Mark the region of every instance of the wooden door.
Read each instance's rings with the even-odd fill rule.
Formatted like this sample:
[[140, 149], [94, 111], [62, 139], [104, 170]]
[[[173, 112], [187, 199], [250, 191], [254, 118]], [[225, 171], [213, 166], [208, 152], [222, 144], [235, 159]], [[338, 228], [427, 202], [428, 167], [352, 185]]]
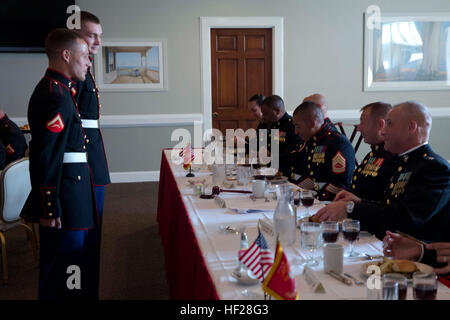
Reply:
[[272, 94], [272, 29], [211, 29], [212, 93], [212, 122], [213, 128], [220, 129], [225, 136], [227, 129], [234, 129], [241, 128], [245, 131], [249, 128], [256, 128], [258, 123], [251, 115], [247, 108], [249, 98], [255, 94], [263, 94], [267, 96]]

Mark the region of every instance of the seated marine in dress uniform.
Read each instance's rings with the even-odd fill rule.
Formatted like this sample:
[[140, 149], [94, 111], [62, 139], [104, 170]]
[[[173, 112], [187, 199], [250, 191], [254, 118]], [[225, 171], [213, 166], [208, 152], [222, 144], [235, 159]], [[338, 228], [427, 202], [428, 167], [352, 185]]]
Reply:
[[[86, 257], [87, 249], [96, 245], [87, 241], [87, 230], [94, 228], [98, 223], [92, 179], [86, 153], [85, 137], [75, 99], [76, 94], [75, 81], [83, 80], [90, 64], [87, 45], [83, 39], [74, 32], [66, 29], [55, 29], [46, 37], [45, 48], [49, 61], [49, 66], [44, 76], [37, 85], [30, 99], [28, 110], [28, 120], [31, 132], [30, 151], [30, 176], [32, 189], [21, 214], [26, 222], [39, 222], [40, 248], [39, 299], [62, 299], [71, 297], [84, 298], [87, 285], [86, 280], [90, 272]], [[68, 287], [69, 266], [78, 266], [80, 270], [80, 287], [76, 289]]]
[[317, 104], [310, 102], [304, 102], [294, 110], [294, 123], [296, 132], [305, 142], [296, 152], [291, 155], [295, 161], [292, 168], [293, 172], [291, 176], [291, 181], [306, 189], [315, 189], [318, 193], [319, 199], [324, 200], [332, 200], [339, 191], [343, 189], [349, 189], [351, 180], [355, 165], [355, 157], [354, 148], [346, 137], [331, 128], [329, 124], [325, 122], [323, 113]]
[[[376, 102], [367, 105], [361, 108], [360, 124], [356, 127], [366, 143], [370, 145], [371, 151], [365, 157], [359, 166], [355, 169], [352, 181], [351, 192], [361, 198], [372, 200], [383, 200], [385, 187], [389, 181], [394, 169], [392, 158], [392, 154], [384, 149], [384, 137], [382, 133], [385, 127], [385, 119], [392, 106], [389, 104], [381, 102]], [[337, 197], [335, 200], [339, 200]]]
[[360, 198], [349, 192], [344, 191], [338, 196], [339, 200], [332, 203], [318, 211], [317, 217], [320, 221], [331, 220], [335, 221], [347, 218], [355, 219], [360, 221], [362, 230], [368, 231], [382, 239], [388, 230], [404, 232], [416, 238], [432, 242], [445, 242], [450, 241], [450, 167], [448, 162], [432, 150], [428, 143], [432, 123], [432, 119], [427, 107], [417, 102], [407, 102], [396, 105], [388, 114], [386, 128], [383, 134], [385, 139], [385, 149], [395, 155], [394, 160], [395, 170], [386, 187], [383, 201], [372, 201]]
[[[245, 153], [249, 155], [250, 142], [254, 142], [251, 144], [257, 146], [257, 141], [254, 140], [258, 138], [257, 137], [256, 133], [262, 124], [262, 119], [263, 115], [261, 109], [261, 105], [265, 98], [265, 96], [261, 94], [255, 94], [249, 99], [247, 107], [250, 112], [255, 120], [259, 121], [257, 127], [255, 132], [254, 130], [248, 131], [250, 133], [249, 136], [244, 138], [245, 148]], [[235, 136], [235, 143], [237, 143], [238, 136]]]
[[[277, 95], [273, 95], [266, 98], [261, 105], [261, 110], [263, 114], [263, 121], [258, 128], [257, 132], [258, 138], [258, 151], [267, 146], [267, 150], [270, 152], [272, 148], [271, 145], [271, 141], [278, 143], [279, 153], [279, 171], [281, 171], [283, 175], [289, 177], [290, 175], [290, 153], [297, 148], [301, 142], [300, 137], [295, 134], [295, 130], [292, 118], [285, 110], [284, 100]], [[272, 136], [273, 132], [272, 129], [278, 129], [278, 137]], [[266, 134], [264, 135], [264, 131], [260, 130], [266, 130]]]
[[1, 142], [0, 147], [0, 170], [10, 163], [23, 157], [25, 157], [25, 154], [28, 147], [24, 135], [18, 126], [12, 121], [11, 121], [1, 108], [0, 111], [0, 138]]
[[321, 94], [316, 93], [311, 95], [304, 98], [302, 102], [312, 102], [319, 106], [324, 116], [324, 120], [325, 124], [329, 126], [333, 131], [339, 132], [338, 130], [327, 115], [328, 107], [328, 103], [325, 97]]

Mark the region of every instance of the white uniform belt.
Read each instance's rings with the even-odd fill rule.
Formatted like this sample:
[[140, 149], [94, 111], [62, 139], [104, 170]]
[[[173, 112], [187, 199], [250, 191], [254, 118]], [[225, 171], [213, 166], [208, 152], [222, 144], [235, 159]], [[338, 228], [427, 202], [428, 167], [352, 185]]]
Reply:
[[99, 120], [85, 119], [81, 119], [83, 127], [86, 128], [99, 128]]
[[64, 154], [63, 163], [86, 163], [87, 161], [87, 153], [85, 152], [67, 152], [65, 153]]

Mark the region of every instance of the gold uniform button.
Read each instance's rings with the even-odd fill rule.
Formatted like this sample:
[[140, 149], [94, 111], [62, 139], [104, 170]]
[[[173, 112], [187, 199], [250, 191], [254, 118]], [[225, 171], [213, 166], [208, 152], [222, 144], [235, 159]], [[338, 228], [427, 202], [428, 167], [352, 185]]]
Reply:
[[359, 167], [358, 172], [361, 172], [362, 170], [362, 168], [360, 168]]
[[51, 202], [49, 202], [48, 201], [47, 206], [51, 206]]
[[308, 163], [308, 168], [312, 168], [311, 167]]
[[46, 195], [50, 195], [52, 193], [50, 191], [46, 191]]
[[353, 179], [355, 182], [357, 180], [357, 176], [354, 176]]
[[79, 179], [77, 180], [81, 180], [81, 176], [76, 177]]
[[86, 139], [86, 143], [89, 143], [89, 139]]
[[83, 146], [83, 150], [87, 149], [86, 148], [86, 146]]
[[370, 152], [369, 155], [371, 158], [373, 156], [373, 152]]
[[390, 205], [390, 199], [387, 199], [386, 201], [387, 205]]
[[308, 156], [308, 160], [311, 160], [311, 158], [312, 157]]
[[314, 174], [312, 170], [310, 173], [310, 175], [313, 175]]
[[423, 156], [423, 157], [427, 157], [427, 153], [426, 152]]
[[48, 216], [51, 217], [53, 216], [53, 213], [48, 213]]
[[365, 159], [363, 163], [365, 164], [369, 161], [366, 160]]
[[401, 172], [403, 168], [401, 166], [399, 167], [398, 168], [398, 172]]
[[394, 185], [392, 182], [390, 185], [390, 189], [393, 189]]
[[352, 186], [352, 189], [355, 189], [356, 187], [354, 183]]

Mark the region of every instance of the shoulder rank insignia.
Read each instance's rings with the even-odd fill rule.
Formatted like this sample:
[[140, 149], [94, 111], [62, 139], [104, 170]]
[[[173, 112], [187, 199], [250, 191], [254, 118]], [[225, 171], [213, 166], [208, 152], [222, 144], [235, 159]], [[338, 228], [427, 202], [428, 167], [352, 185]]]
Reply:
[[54, 118], [46, 123], [46, 128], [50, 131], [56, 133], [61, 132], [64, 128], [64, 124], [60, 114], [59, 112]]
[[342, 152], [338, 152], [332, 159], [332, 172], [337, 174], [344, 173], [346, 170], [346, 158], [340, 153]]
[[8, 144], [5, 148], [6, 149], [6, 153], [9, 155], [14, 154], [15, 152], [15, 151], [11, 145], [12, 144]]

